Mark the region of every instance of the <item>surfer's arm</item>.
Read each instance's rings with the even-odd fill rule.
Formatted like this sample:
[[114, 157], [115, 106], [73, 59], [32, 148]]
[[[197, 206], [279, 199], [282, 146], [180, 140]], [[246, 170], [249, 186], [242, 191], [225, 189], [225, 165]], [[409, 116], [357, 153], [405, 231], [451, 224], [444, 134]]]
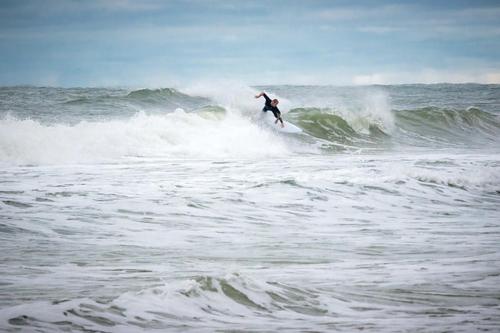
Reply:
[[271, 101], [269, 97], [263, 92], [262, 92], [257, 95], [255, 95], [255, 98], [261, 98], [259, 97], [264, 96], [265, 99], [267, 103], [270, 103]]
[[276, 119], [275, 121], [276, 125], [279, 120], [281, 122], [281, 126], [284, 127], [284, 124], [281, 116], [281, 112], [279, 110], [276, 112], [273, 111], [273, 115], [274, 115]]
[[277, 124], [279, 120], [281, 123], [281, 127], [283, 128], [284, 127], [284, 123], [281, 117], [280, 115], [280, 117], [276, 119], [275, 124]]

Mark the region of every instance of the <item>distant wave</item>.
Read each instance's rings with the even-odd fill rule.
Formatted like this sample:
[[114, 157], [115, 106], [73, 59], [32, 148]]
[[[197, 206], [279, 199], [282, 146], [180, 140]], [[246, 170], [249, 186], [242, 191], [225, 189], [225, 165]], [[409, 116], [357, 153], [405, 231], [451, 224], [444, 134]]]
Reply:
[[210, 100], [206, 98], [197, 96], [190, 96], [172, 88], [161, 88], [159, 89], [141, 89], [132, 91], [123, 96], [109, 95], [104, 95], [77, 97], [64, 102], [62, 104], [71, 105], [92, 105], [92, 103], [114, 103], [125, 102], [139, 105], [140, 106], [155, 106], [170, 109], [181, 108], [188, 110], [201, 107], [210, 104]]
[[471, 107], [465, 110], [455, 110], [433, 107], [427, 107], [414, 110], [403, 110], [395, 113], [401, 124], [414, 125], [421, 127], [433, 127], [448, 131], [452, 129], [465, 131], [472, 130], [480, 130], [486, 133], [497, 134], [500, 127], [500, 120], [497, 116], [481, 110], [477, 108]]
[[156, 103], [157, 102], [161, 102], [177, 100], [185, 102], [188, 101], [209, 102], [206, 98], [194, 96], [192, 96], [182, 93], [175, 89], [171, 88], [162, 88], [158, 89], [142, 89], [133, 91], [127, 94], [126, 98], [131, 100], [144, 101]]

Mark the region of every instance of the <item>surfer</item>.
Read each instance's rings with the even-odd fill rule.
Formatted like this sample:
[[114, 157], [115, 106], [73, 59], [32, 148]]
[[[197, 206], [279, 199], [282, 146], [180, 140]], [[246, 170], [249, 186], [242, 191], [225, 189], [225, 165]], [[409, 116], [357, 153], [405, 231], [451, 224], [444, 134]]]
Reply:
[[276, 119], [275, 123], [276, 125], [279, 120], [282, 128], [285, 126], [281, 117], [281, 113], [277, 106], [279, 102], [277, 98], [272, 100], [263, 92], [262, 92], [255, 96], [255, 98], [259, 98], [264, 95], [265, 101], [265, 105], [263, 109], [261, 110], [264, 112], [271, 111], [275, 117]]

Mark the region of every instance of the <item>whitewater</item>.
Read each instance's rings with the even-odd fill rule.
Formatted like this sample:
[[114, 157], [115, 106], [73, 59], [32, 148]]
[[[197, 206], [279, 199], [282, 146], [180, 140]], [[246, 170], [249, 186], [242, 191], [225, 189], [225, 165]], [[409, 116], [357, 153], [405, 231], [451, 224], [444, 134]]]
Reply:
[[[333, 86], [248, 86], [235, 82], [152, 89], [104, 88], [0, 87], [0, 332], [212, 332], [320, 332], [365, 330], [371, 332], [456, 332], [499, 331], [500, 315], [500, 85], [452, 84], [337, 87]], [[260, 90], [279, 100], [284, 119], [304, 130], [300, 134], [284, 134], [271, 128], [260, 118], [264, 100], [253, 98]]]

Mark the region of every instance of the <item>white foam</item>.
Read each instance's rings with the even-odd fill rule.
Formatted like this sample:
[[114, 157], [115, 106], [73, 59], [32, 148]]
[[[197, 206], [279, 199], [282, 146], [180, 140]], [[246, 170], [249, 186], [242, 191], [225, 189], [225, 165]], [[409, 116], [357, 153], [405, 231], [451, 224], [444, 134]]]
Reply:
[[180, 110], [174, 113], [161, 115], [147, 115], [141, 112], [129, 119], [94, 122], [83, 121], [75, 125], [60, 124], [46, 125], [30, 119], [20, 120], [9, 116], [0, 120], [0, 161], [6, 164], [52, 164], [108, 161], [130, 156], [214, 158], [255, 158], [287, 154], [289, 151], [282, 138], [261, 128], [256, 124], [237, 114], [230, 113], [222, 119], [209, 119], [194, 113], [186, 113]]
[[391, 110], [391, 108], [389, 96], [385, 92], [374, 90], [368, 90], [359, 95], [357, 103], [358, 105], [353, 108], [352, 106], [341, 105], [339, 108], [339, 113], [351, 126], [355, 131], [368, 134], [370, 125], [375, 124], [379, 126], [386, 132], [390, 133], [395, 129], [394, 116]]
[[254, 98], [258, 91], [240, 82], [233, 81], [204, 82], [200, 81], [180, 89], [182, 92], [192, 96], [199, 96], [208, 98], [225, 107], [228, 111], [246, 114], [259, 111], [262, 107], [262, 101]]
[[[180, 89], [182, 92], [192, 96], [202, 96], [210, 99], [225, 107], [229, 112], [233, 112], [250, 116], [258, 115], [264, 104], [264, 99], [262, 98], [256, 99], [253, 97], [261, 91], [251, 87], [241, 82], [237, 81], [222, 80], [215, 82], [206, 82], [200, 81]], [[278, 98], [280, 101], [279, 107], [281, 112], [286, 113], [291, 107], [291, 103], [286, 99], [280, 96], [274, 95], [268, 92], [270, 98]]]

